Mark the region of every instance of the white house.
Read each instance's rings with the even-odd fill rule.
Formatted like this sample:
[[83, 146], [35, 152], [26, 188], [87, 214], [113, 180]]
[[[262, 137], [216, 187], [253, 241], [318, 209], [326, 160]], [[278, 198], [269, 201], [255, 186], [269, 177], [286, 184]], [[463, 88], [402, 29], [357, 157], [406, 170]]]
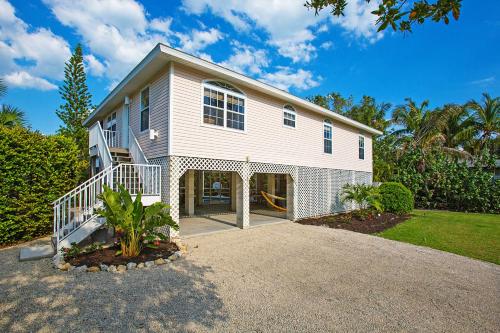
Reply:
[[104, 184], [123, 184], [134, 194], [141, 190], [145, 204], [161, 200], [171, 205], [171, 214], [175, 221], [181, 221], [181, 236], [183, 231], [183, 216], [209, 215], [226, 213], [226, 222], [234, 217], [234, 225], [244, 229], [251, 226], [254, 214], [267, 214], [293, 220], [346, 210], [339, 198], [341, 188], [348, 183], [372, 183], [372, 136], [381, 133], [370, 127], [337, 114], [276, 88], [215, 64], [161, 44], [158, 44], [101, 103], [85, 122], [90, 132], [89, 146], [92, 158], [93, 177], [57, 201], [54, 207], [54, 231], [59, 247], [83, 239], [102, 223], [92, 212], [100, 203], [97, 196]]

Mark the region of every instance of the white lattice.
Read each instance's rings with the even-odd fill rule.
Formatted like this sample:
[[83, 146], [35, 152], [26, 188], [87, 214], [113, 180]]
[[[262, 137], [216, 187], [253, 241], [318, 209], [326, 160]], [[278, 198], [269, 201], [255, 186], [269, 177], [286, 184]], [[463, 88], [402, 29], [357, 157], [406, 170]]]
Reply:
[[[151, 159], [149, 163], [162, 165], [162, 200], [171, 206], [171, 214], [174, 221], [179, 222], [179, 180], [187, 170], [220, 171], [236, 172], [240, 177], [242, 189], [240, 200], [242, 201], [242, 209], [239, 214], [239, 225], [244, 228], [249, 225], [249, 181], [251, 176], [256, 173], [289, 174], [287, 207], [289, 207], [288, 219], [294, 220], [308, 217], [319, 216], [352, 209], [353, 207], [345, 205], [341, 202], [341, 188], [346, 184], [362, 183], [371, 184], [372, 174], [368, 172], [307, 167], [290, 165], [263, 163], [175, 156]], [[170, 237], [178, 236], [176, 232], [170, 231]]]

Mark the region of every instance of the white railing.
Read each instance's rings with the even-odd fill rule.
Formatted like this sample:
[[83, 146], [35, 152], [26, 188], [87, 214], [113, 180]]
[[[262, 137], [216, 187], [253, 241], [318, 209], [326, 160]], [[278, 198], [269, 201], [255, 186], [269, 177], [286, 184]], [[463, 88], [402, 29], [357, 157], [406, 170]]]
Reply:
[[161, 166], [157, 165], [133, 164], [120, 164], [114, 167], [110, 166], [54, 202], [54, 235], [58, 244], [87, 222], [97, 217], [95, 210], [103, 205], [100, 199], [104, 184], [115, 190], [119, 189], [117, 184], [121, 184], [134, 196], [141, 192], [144, 196], [161, 196]]
[[117, 131], [107, 130], [103, 130], [103, 134], [109, 148], [119, 148], [119, 134]]
[[101, 127], [100, 122], [96, 122], [89, 130], [89, 148], [97, 147], [99, 155], [103, 163], [104, 169], [113, 164], [112, 163], [112, 157]]
[[129, 126], [129, 153], [134, 163], [143, 164], [149, 164], [149, 163], [146, 157], [139, 144], [137, 139], [134, 134], [131, 128]]

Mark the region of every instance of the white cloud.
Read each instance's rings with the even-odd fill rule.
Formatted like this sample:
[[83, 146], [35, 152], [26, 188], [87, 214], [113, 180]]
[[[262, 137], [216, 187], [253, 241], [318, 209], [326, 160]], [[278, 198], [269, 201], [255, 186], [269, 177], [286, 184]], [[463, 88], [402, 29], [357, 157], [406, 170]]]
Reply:
[[495, 82], [496, 79], [495, 76], [491, 76], [481, 79], [475, 80], [468, 82], [472, 85], [475, 85], [484, 86], [488, 85], [494, 82]]
[[[71, 54], [68, 43], [62, 38], [56, 35], [49, 30], [44, 28], [33, 28], [16, 16], [14, 7], [7, 0], [0, 0], [0, 74], [10, 78], [9, 84], [13, 85], [45, 90], [51, 89], [55, 86], [47, 80], [59, 80], [63, 78], [64, 68], [64, 62], [69, 58]], [[37, 84], [32, 84], [26, 83], [27, 78], [32, 80]]]
[[340, 25], [348, 35], [360, 40], [366, 40], [373, 43], [382, 38], [382, 34], [376, 32], [377, 28], [375, 24], [376, 18], [371, 12], [378, 6], [379, 1], [375, 0], [368, 3], [364, 0], [355, 0], [349, 1], [343, 16], [339, 18], [334, 18], [327, 7], [316, 16], [313, 11], [305, 9], [303, 0], [255, 0], [249, 1], [227, 0], [183, 0], [183, 7], [186, 12], [196, 15], [200, 15], [208, 11], [228, 21], [236, 30], [253, 34], [255, 27], [263, 29], [269, 34], [268, 44], [277, 47], [279, 53], [295, 62], [308, 62], [316, 57], [316, 48], [313, 43], [315, 39], [314, 30], [318, 33], [326, 32], [331, 24]]
[[23, 71], [18, 72], [14, 72], [4, 76], [5, 81], [9, 86], [23, 88], [31, 88], [44, 91], [52, 90], [57, 89], [57, 86], [51, 83], [45, 79], [33, 76], [27, 72]]
[[368, 3], [364, 0], [356, 0], [354, 1], [349, 1], [344, 12], [345, 15], [337, 18], [332, 16], [331, 20], [334, 24], [338, 24], [345, 30], [346, 34], [351, 35], [358, 39], [365, 40], [371, 43], [374, 43], [383, 37], [383, 32], [377, 32], [377, 28], [376, 23], [377, 17], [370, 13], [378, 8], [378, 1], [371, 1]]
[[329, 41], [325, 41], [327, 42], [323, 42], [320, 46], [320, 48], [327, 50], [332, 49], [334, 45], [333, 42]]
[[75, 1], [67, 0], [43, 0], [55, 16], [62, 24], [75, 30], [96, 60], [99, 59], [104, 69], [97, 63], [86, 58], [89, 69], [100, 72], [110, 80], [112, 87], [117, 80], [124, 77], [159, 42], [169, 45], [179, 40], [178, 44], [184, 51], [199, 55], [209, 56], [200, 52], [206, 47], [220, 40], [223, 35], [216, 29], [202, 31], [194, 29], [187, 33], [175, 33], [171, 30], [172, 18], [162, 17], [148, 18], [145, 8], [136, 0], [110, 0], [106, 1], [98, 0]]
[[269, 61], [265, 50], [257, 50], [250, 46], [242, 44], [238, 42], [233, 42], [233, 54], [226, 60], [220, 63], [221, 66], [228, 68], [240, 73], [247, 74], [260, 74], [263, 68], [267, 67], [269, 65]]
[[215, 43], [221, 39], [222, 39], [222, 35], [220, 31], [214, 28], [210, 28], [212, 29], [206, 31], [202, 31], [194, 29], [188, 34], [178, 33], [176, 35], [180, 41], [180, 48], [184, 51], [193, 54], [197, 55], [199, 51], [205, 48], [210, 45]]
[[261, 76], [260, 79], [265, 82], [280, 89], [284, 90], [288, 90], [291, 88], [295, 88], [301, 90], [306, 90], [315, 87], [319, 85], [319, 81], [313, 78], [313, 74], [309, 71], [301, 69], [294, 71], [288, 67], [279, 67], [279, 70], [273, 73], [266, 73]]
[[97, 59], [94, 55], [90, 54], [84, 56], [84, 62], [89, 73], [93, 75], [99, 77], [104, 75], [106, 69], [104, 64]]

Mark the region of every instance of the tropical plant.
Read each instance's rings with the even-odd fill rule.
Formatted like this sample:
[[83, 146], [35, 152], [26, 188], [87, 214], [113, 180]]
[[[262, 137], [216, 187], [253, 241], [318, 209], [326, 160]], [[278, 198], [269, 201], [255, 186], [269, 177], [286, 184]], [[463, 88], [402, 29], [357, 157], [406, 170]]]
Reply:
[[22, 127], [26, 125], [25, 115], [23, 111], [16, 107], [9, 105], [1, 105], [0, 114], [0, 126], [11, 127], [20, 126]]
[[380, 201], [380, 194], [377, 188], [373, 186], [362, 184], [348, 184], [343, 187], [342, 192], [342, 202], [344, 203], [348, 201], [356, 204], [361, 210], [365, 210], [369, 208], [373, 208], [379, 212], [383, 212], [383, 208]]
[[98, 214], [106, 218], [106, 224], [110, 227], [114, 228], [120, 239], [120, 250], [116, 255], [122, 255], [126, 257], [133, 257], [139, 255], [144, 246], [154, 247], [153, 242], [158, 239], [164, 240], [167, 237], [157, 228], [168, 226], [174, 230], [178, 230], [178, 226], [173, 220], [168, 212], [169, 206], [160, 202], [155, 203], [145, 208], [143, 207], [141, 199], [141, 193], [139, 193], [133, 202], [130, 194], [123, 185], [119, 185], [119, 190], [116, 192], [109, 187], [105, 185], [101, 198], [103, 201], [104, 209], [99, 209]]
[[493, 146], [491, 143], [489, 148], [488, 144], [493, 142], [492, 138], [498, 135], [500, 131], [500, 97], [492, 98], [488, 93], [483, 93], [483, 103], [472, 100], [465, 105], [471, 111], [475, 124], [476, 128], [479, 134], [478, 146], [477, 147], [480, 152], [484, 148], [488, 148], [493, 153]]

